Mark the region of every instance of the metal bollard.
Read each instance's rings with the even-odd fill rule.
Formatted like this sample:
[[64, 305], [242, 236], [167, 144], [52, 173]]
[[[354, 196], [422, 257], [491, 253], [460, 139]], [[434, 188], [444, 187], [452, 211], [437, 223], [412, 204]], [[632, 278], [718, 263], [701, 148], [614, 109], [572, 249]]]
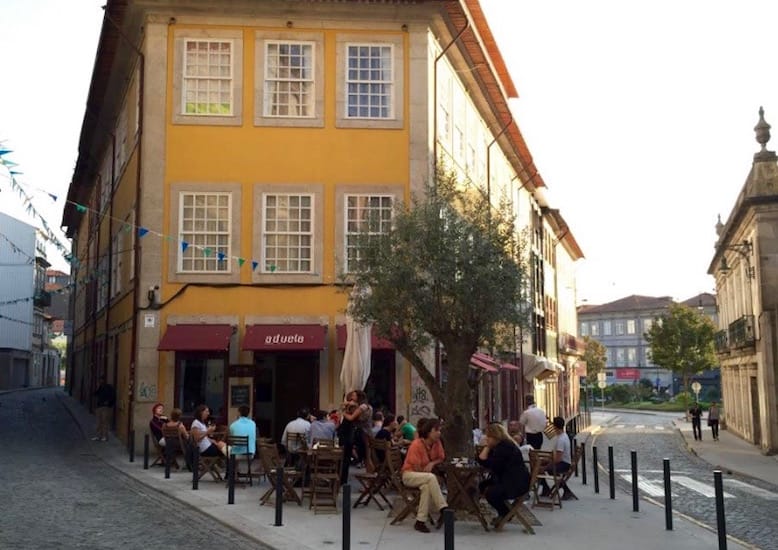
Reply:
[[724, 505], [723, 489], [722, 472], [719, 470], [714, 470], [714, 484], [717, 522], [718, 542], [718, 546], [719, 550], [727, 550], [727, 542]]
[[581, 469], [582, 485], [587, 485], [586, 460], [586, 451], [585, 444], [581, 444]]
[[[574, 477], [578, 477], [579, 476], [578, 463], [577, 461], [574, 466]], [[578, 447], [577, 438], [574, 437], [573, 440], [572, 445], [572, 449], [576, 449]]]
[[632, 487], [633, 512], [638, 512], [639, 510], [638, 476], [637, 457], [636, 451], [632, 449], [631, 453]]
[[593, 463], [594, 485], [594, 490], [595, 494], [599, 494], [599, 475], [598, 462], [597, 447], [593, 445], [592, 449], [593, 455]]
[[275, 508], [275, 521], [274, 526], [282, 526], [282, 514], [284, 491], [283, 483], [284, 479], [284, 469], [283, 465], [276, 466], [276, 485]]
[[665, 510], [666, 530], [673, 530], [672, 509], [671, 478], [670, 480], [670, 463], [669, 459], [663, 458], [664, 482]]
[[342, 525], [342, 550], [350, 550], [350, 543], [351, 527], [350, 523], [351, 509], [351, 491], [349, 482], [342, 485], [342, 508], [343, 512]]
[[194, 490], [198, 490], [199, 482], [199, 448], [195, 445], [193, 449], [192, 458], [192, 474], [193, 472], [192, 489]]
[[454, 510], [450, 508], [443, 509], [444, 525], [444, 550], [454, 550], [454, 529], [455, 515]]
[[135, 448], [135, 431], [131, 430], [129, 433], [128, 448], [129, 446], [129, 462], [134, 462]]
[[614, 468], [613, 447], [609, 445], [608, 450], [609, 474], [609, 489], [610, 499], [615, 499], [615, 473]]
[[144, 452], [143, 469], [148, 471], [149, 467], [149, 434], [144, 434]]
[[170, 479], [171, 466], [174, 456], [173, 449], [173, 445], [166, 445], [164, 450], [165, 464], [165, 479]]
[[228, 504], [234, 504], [235, 498], [235, 471], [236, 467], [235, 460], [235, 455], [231, 454], [228, 459], [227, 463], [228, 471]]

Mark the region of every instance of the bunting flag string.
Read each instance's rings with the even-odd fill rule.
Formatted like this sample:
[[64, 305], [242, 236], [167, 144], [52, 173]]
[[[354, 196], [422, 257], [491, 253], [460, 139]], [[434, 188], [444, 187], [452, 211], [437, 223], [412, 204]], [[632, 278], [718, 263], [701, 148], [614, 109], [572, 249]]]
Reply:
[[20, 247], [15, 243], [11, 241], [9, 237], [1, 232], [0, 233], [0, 237], [10, 245], [11, 250], [15, 253], [22, 255], [28, 259], [27, 264], [32, 264], [36, 259], [28, 254]]
[[9, 321], [27, 325], [32, 326], [34, 326], [34, 323], [6, 316], [0, 314], [0, 319], [8, 320]]

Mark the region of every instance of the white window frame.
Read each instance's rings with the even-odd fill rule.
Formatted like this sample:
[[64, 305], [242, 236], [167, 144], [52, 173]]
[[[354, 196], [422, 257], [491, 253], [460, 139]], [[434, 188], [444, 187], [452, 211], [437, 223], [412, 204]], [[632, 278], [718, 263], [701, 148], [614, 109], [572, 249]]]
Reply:
[[614, 322], [614, 334], [617, 336], [623, 336], [625, 333], [625, 322], [622, 320], [618, 320]]
[[[181, 274], [229, 274], [232, 270], [232, 234], [233, 198], [231, 193], [218, 191], [181, 191], [179, 195], [178, 226], [178, 235], [177, 272]], [[186, 231], [184, 225], [185, 221], [184, 216], [186, 196], [191, 196], [196, 201], [198, 197], [206, 197], [227, 198], [227, 219], [223, 220], [217, 217], [215, 220], [205, 219], [205, 223], [218, 223], [226, 221], [227, 232], [219, 229], [211, 230], [197, 230], [194, 226]], [[207, 242], [209, 236], [221, 237], [226, 236], [226, 250], [220, 250], [221, 245], [212, 245], [205, 243], [193, 242], [197, 240], [186, 235], [199, 236], [204, 236]], [[184, 269], [184, 261], [191, 259], [193, 263], [200, 260], [204, 261], [206, 268], [211, 262], [215, 262], [217, 269]], [[188, 242], [186, 251], [182, 250], [182, 242]], [[219, 260], [220, 251], [224, 255], [224, 259]], [[216, 208], [220, 209], [225, 208], [217, 203]], [[210, 252], [207, 256], [205, 253], [206, 247]], [[202, 221], [194, 217], [193, 222]], [[207, 209], [208, 205], [200, 207]], [[186, 259], [185, 256], [193, 256]], [[197, 204], [192, 207], [198, 208]], [[224, 269], [219, 268], [224, 265]]]
[[[312, 41], [294, 40], [265, 40], [264, 45], [264, 68], [262, 93], [263, 97], [263, 116], [271, 118], [306, 118], [311, 119], [316, 118], [316, 43]], [[301, 52], [299, 57], [303, 60], [309, 59], [311, 66], [302, 66], [298, 69], [309, 76], [291, 77], [283, 77], [269, 75], [271, 64], [269, 60], [271, 55], [270, 48], [274, 46], [278, 48], [287, 47], [301, 47]], [[309, 114], [284, 114], [272, 113], [273, 109], [281, 106], [271, 100], [271, 96], [285, 93], [290, 96], [294, 94], [290, 92], [277, 91], [270, 91], [271, 84], [286, 84], [291, 85], [296, 84], [300, 86], [300, 95], [304, 94], [309, 98], [307, 102], [300, 104], [306, 106]], [[295, 70], [293, 66], [285, 67], [276, 65], [277, 69]], [[276, 52], [277, 57], [285, 56], [294, 57], [293, 53], [283, 54]], [[305, 48], [310, 48], [309, 54], [305, 55]], [[307, 86], [311, 88], [307, 90], [302, 90]]]
[[[316, 262], [316, 241], [315, 237], [316, 219], [316, 196], [312, 193], [301, 193], [278, 192], [274, 193], [262, 193], [262, 242], [260, 268], [261, 273], [265, 274], [294, 275], [299, 274], [308, 275], [314, 273]], [[288, 228], [284, 230], [276, 228], [272, 230], [268, 229], [270, 221], [303, 222], [302, 218], [292, 219], [289, 215], [294, 207], [301, 210], [306, 207], [301, 204], [293, 207], [287, 201], [286, 210], [286, 220], [280, 219], [269, 220], [268, 213], [268, 201], [270, 197], [290, 199], [294, 197], [301, 200], [308, 197], [309, 201], [307, 209], [310, 213], [310, 217], [307, 221], [309, 230], [305, 231], [301, 229], [294, 231]], [[306, 248], [299, 243], [295, 246], [287, 245], [287, 252], [297, 250], [298, 254], [297, 258], [284, 258], [287, 263], [294, 261], [298, 262], [298, 269], [279, 269], [277, 262], [278, 258], [272, 259], [268, 257], [268, 240], [269, 236], [278, 236], [297, 237], [301, 240], [307, 236], [309, 241], [307, 247], [310, 255], [305, 259], [300, 253]], [[300, 269], [303, 260], [310, 264], [308, 269]]]
[[612, 333], [612, 324], [610, 320], [604, 320], [603, 323], [603, 335], [606, 336], [610, 336]]
[[627, 334], [628, 334], [632, 335], [636, 333], [636, 322], [634, 319], [630, 319], [626, 321], [626, 326]]
[[[208, 38], [184, 38], [184, 51], [181, 98], [181, 109], [180, 114], [184, 116], [232, 116], [234, 111], [235, 99], [233, 87], [235, 58], [235, 42], [230, 39]], [[187, 62], [190, 44], [197, 44], [198, 50], [194, 55], [200, 55], [199, 49], [200, 45], [208, 45], [205, 54], [208, 60], [205, 66], [209, 70], [213, 68], [218, 69], [225, 67], [219, 64], [212, 66], [210, 62], [210, 57], [225, 55], [221, 49], [215, 53], [210, 50], [212, 45], [228, 45], [229, 75], [217, 74], [188, 74], [189, 66]], [[218, 84], [225, 83], [228, 90], [229, 110], [212, 112], [211, 105], [224, 107], [222, 101], [211, 102], [209, 96], [207, 101], [203, 103], [206, 107], [205, 111], [197, 111], [197, 106], [201, 103], [197, 98], [192, 102], [187, 101], [187, 96], [190, 91], [197, 95], [201, 93], [210, 96], [215, 93], [221, 101], [223, 92], [218, 85], [216, 90], [210, 89], [210, 84], [214, 82]], [[197, 85], [192, 90], [188, 85], [189, 81], [196, 84], [207, 84], [204, 91]], [[194, 111], [186, 110], [191, 102], [196, 106]], [[194, 67], [199, 68], [200, 64]]]
[[[388, 209], [389, 217], [386, 221], [381, 215], [380, 217], [378, 230], [373, 231], [368, 228], [367, 235], [386, 235], [393, 225], [395, 195], [383, 193], [347, 193], [344, 198], [344, 208], [343, 212], [344, 228], [344, 239], [343, 243], [344, 255], [344, 268], [346, 273], [352, 273], [352, 266], [350, 260], [352, 249], [355, 253], [358, 262], [359, 250], [357, 246], [348, 244], [350, 237], [355, 237], [363, 232], [360, 230], [354, 231], [350, 231], [350, 224], [353, 222], [363, 226], [368, 220], [360, 219], [351, 220], [349, 216], [351, 212], [356, 211], [358, 215], [362, 212], [367, 212], [376, 211], [380, 214]], [[364, 199], [366, 203], [376, 199], [383, 203], [375, 207], [369, 204], [362, 204], [352, 207], [349, 203], [351, 199]], [[383, 205], [384, 199], [389, 201], [388, 208]], [[388, 224], [384, 227], [385, 222]]]
[[580, 332], [581, 336], [589, 336], [589, 323], [587, 322], [581, 322], [580, 327]]
[[599, 336], [599, 322], [596, 321], [591, 323], [590, 332], [591, 336]]
[[[238, 126], [242, 125], [243, 91], [243, 30], [214, 28], [200, 29], [178, 29], [172, 27], [174, 33], [173, 88], [172, 94], [173, 98], [172, 120], [173, 124], [196, 125]], [[229, 75], [214, 75], [210, 76], [186, 75], [186, 51], [188, 43], [203, 43], [230, 43], [230, 62]], [[214, 80], [229, 81], [229, 112], [203, 112], [187, 113], [186, 108], [186, 81], [191, 79]]]
[[[336, 64], [336, 128], [403, 128], [405, 85], [404, 80], [405, 48], [404, 33], [372, 33], [367, 41], [365, 34], [351, 34], [343, 33], [336, 36], [337, 57]], [[391, 65], [389, 69], [390, 79], [377, 81], [360, 79], [354, 80], [349, 78], [349, 50], [353, 47], [389, 48]], [[365, 116], [349, 114], [349, 84], [380, 84], [389, 87], [387, 110], [387, 116]], [[378, 68], [367, 70], [383, 70]]]
[[[394, 96], [395, 92], [394, 63], [394, 45], [380, 42], [351, 42], [346, 44], [345, 91], [345, 98], [346, 108], [345, 115], [347, 119], [377, 120], [390, 120], [394, 118]], [[354, 48], [360, 50], [364, 48], [368, 48], [367, 62], [372, 65], [373, 59], [373, 50], [380, 50], [378, 60], [384, 61], [384, 50], [388, 50], [388, 61], [390, 65], [388, 69], [389, 77], [387, 81], [382, 75], [380, 79], [374, 79], [371, 73], [368, 78], [362, 78], [362, 73], [384, 72], [385, 68], [363, 67], [351, 68], [352, 52]], [[365, 93], [359, 91], [355, 93], [351, 92], [351, 85], [359, 87], [365, 86], [370, 87], [377, 86], [383, 89], [381, 93], [369, 91]], [[387, 97], [386, 105], [373, 106], [371, 100], [375, 97], [380, 98]], [[367, 98], [368, 104], [364, 105], [359, 102], [353, 106], [351, 102], [350, 97]], [[386, 110], [386, 114], [372, 114], [374, 107], [381, 111]], [[359, 72], [359, 78], [351, 78], [351, 71]], [[357, 61], [363, 60], [361, 52], [357, 52]], [[351, 114], [352, 109], [360, 111], [356, 114]], [[363, 109], [367, 109], [368, 114], [361, 114]]]

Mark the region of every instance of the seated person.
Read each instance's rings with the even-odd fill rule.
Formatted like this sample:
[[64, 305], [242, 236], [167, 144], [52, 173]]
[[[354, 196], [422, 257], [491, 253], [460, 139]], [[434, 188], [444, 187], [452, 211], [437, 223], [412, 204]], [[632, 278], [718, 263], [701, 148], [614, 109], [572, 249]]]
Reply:
[[302, 444], [298, 439], [290, 438], [290, 434], [301, 434], [307, 442], [312, 423], [308, 420], [310, 411], [306, 408], [301, 408], [297, 413], [297, 417], [289, 422], [286, 426], [283, 432], [281, 442], [285, 446], [288, 453], [295, 453], [301, 448]]
[[171, 410], [169, 420], [164, 423], [164, 427], [168, 428], [172, 427], [177, 428], [179, 433], [183, 440], [189, 439], [189, 434], [185, 426], [181, 420], [182, 412], [180, 408], [175, 408]]
[[398, 431], [397, 442], [402, 445], [407, 446], [416, 438], [416, 433], [417, 429], [401, 415], [397, 416]]
[[[397, 427], [397, 423], [394, 414], [388, 412], [384, 417], [383, 424], [380, 430], [375, 435], [375, 439], [385, 441], [391, 444], [392, 442], [393, 435]], [[385, 459], [385, 451], [380, 450], [376, 450], [376, 457], [379, 463], [383, 463]]]
[[[558, 475], [566, 472], [570, 469], [572, 460], [571, 455], [571, 445], [569, 437], [564, 430], [565, 422], [562, 417], [554, 417], [553, 423], [556, 433], [556, 437], [553, 446], [553, 457], [552, 462], [546, 466], [544, 473], [550, 475], [554, 472]], [[548, 496], [551, 491], [545, 479], [541, 478], [539, 482], [542, 487], [541, 496]], [[561, 497], [563, 501], [568, 499], [567, 489], [566, 485], [563, 485], [564, 494]]]
[[420, 499], [414, 529], [426, 533], [431, 532], [426, 524], [431, 510], [439, 511], [440, 515], [435, 527], [440, 528], [443, 522], [443, 511], [448, 505], [442, 493], [437, 477], [432, 470], [446, 458], [440, 439], [440, 424], [439, 420], [431, 418], [419, 423], [418, 436], [410, 445], [402, 468], [402, 482], [405, 486], [418, 488], [420, 492]]
[[526, 467], [520, 451], [515, 442], [501, 424], [493, 423], [485, 429], [486, 445], [476, 460], [491, 473], [490, 477], [479, 484], [479, 488], [498, 515], [493, 521], [494, 526], [510, 511], [505, 500], [516, 498], [527, 493], [529, 489], [530, 475]]
[[152, 408], [152, 417], [149, 422], [149, 428], [152, 435], [160, 445], [164, 445], [162, 427], [168, 419], [164, 415], [164, 405], [161, 403], [155, 403]]
[[207, 426], [206, 424], [210, 415], [210, 409], [205, 405], [199, 405], [195, 410], [194, 415], [194, 419], [191, 426], [191, 435], [198, 447], [201, 456], [210, 457], [215, 457], [226, 453], [226, 444], [222, 441], [217, 441], [209, 437], [215, 432], [215, 425]]
[[309, 435], [309, 443], [312, 444], [317, 440], [334, 440], [336, 436], [336, 426], [329, 418], [327, 413], [322, 410], [317, 410], [314, 412], [315, 420], [311, 423]]
[[248, 447], [238, 445], [232, 446], [231, 453], [237, 456], [244, 455], [249, 455], [249, 459], [253, 459], [256, 453], [256, 440], [257, 430], [255, 422], [249, 418], [250, 408], [246, 405], [242, 405], [238, 407], [239, 417], [230, 425], [229, 430], [230, 435], [235, 436], [248, 436]]

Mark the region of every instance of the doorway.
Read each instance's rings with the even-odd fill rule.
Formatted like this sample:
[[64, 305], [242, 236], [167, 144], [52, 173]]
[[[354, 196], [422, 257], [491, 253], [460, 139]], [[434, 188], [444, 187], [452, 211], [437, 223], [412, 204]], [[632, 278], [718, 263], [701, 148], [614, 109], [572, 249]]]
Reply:
[[760, 446], [761, 440], [761, 427], [759, 409], [759, 402], [758, 383], [756, 377], [750, 377], [750, 393], [753, 433], [753, 443]]
[[298, 410], [304, 407], [311, 409], [319, 406], [319, 352], [255, 353], [254, 398], [254, 418], [261, 437], [270, 437], [279, 442], [284, 429], [287, 423], [295, 418]]
[[368, 402], [372, 407], [374, 411], [391, 412], [396, 414], [395, 405], [395, 351], [393, 350], [373, 350], [371, 357], [371, 372], [365, 387], [365, 393], [367, 394]]

